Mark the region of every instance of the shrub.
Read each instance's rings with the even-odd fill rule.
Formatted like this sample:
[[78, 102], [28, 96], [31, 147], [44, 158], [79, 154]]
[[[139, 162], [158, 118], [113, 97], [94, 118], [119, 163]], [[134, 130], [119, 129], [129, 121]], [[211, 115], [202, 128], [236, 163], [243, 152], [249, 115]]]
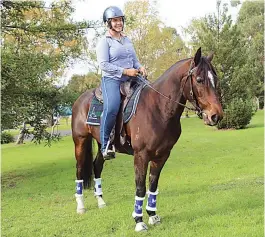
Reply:
[[240, 98], [234, 98], [224, 111], [224, 115], [223, 120], [218, 123], [217, 127], [220, 129], [226, 128], [226, 129], [230, 128], [241, 129], [246, 127], [249, 123], [254, 113], [253, 112], [253, 104], [252, 100], [244, 100]]
[[11, 134], [6, 132], [2, 132], [1, 135], [1, 144], [5, 144], [9, 143], [14, 142], [14, 138]]

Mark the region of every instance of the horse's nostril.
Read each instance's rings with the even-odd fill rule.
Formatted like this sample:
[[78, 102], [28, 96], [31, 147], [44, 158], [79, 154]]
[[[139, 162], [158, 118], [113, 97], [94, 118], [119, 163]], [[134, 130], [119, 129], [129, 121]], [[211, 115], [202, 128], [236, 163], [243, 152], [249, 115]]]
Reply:
[[215, 123], [217, 123], [219, 120], [219, 116], [216, 114], [215, 114], [211, 116], [211, 120]]

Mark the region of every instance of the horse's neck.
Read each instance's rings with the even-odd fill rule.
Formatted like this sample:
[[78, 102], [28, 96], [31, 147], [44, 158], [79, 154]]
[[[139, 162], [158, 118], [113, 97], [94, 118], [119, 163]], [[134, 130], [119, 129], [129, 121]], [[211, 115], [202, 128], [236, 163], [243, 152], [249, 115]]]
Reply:
[[184, 75], [188, 69], [186, 71], [186, 67], [185, 67], [181, 69], [180, 69], [179, 73], [176, 73], [177, 68], [172, 70], [165, 75], [164, 74], [164, 79], [161, 80], [156, 83], [153, 84], [153, 87], [159, 92], [151, 92], [153, 93], [157, 93], [155, 102], [161, 112], [162, 116], [167, 120], [168, 120], [173, 117], [179, 116], [180, 117], [184, 109], [184, 107], [177, 103], [179, 102], [185, 105], [186, 101], [186, 100], [184, 96], [183, 95], [183, 90], [182, 79]]

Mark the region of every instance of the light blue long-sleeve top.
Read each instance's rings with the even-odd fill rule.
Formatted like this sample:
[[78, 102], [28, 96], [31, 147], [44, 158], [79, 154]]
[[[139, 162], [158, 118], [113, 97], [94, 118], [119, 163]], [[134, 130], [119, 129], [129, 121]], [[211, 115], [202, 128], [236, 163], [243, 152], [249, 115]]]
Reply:
[[135, 52], [134, 47], [130, 39], [126, 36], [122, 34], [121, 39], [122, 40], [118, 40], [112, 37], [108, 31], [105, 36], [98, 42], [96, 51], [97, 55], [97, 59], [99, 66], [102, 71], [102, 76], [109, 77], [118, 80], [126, 81], [129, 77], [122, 74], [124, 69], [134, 68], [138, 70], [141, 66], [138, 60]]

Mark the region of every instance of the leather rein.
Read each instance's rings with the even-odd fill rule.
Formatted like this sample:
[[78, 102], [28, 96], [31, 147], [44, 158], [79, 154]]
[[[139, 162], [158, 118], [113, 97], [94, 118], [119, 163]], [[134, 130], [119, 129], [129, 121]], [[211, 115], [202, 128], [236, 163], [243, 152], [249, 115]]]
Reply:
[[[140, 80], [147, 86], [163, 97], [186, 108], [189, 110], [196, 111], [199, 116], [201, 116], [202, 112], [202, 111], [198, 104], [197, 100], [194, 95], [192, 84], [192, 77], [193, 73], [196, 68], [197, 67], [193, 67], [193, 63], [191, 62], [189, 70], [187, 75], [186, 78], [184, 77], [181, 79], [185, 78], [185, 81], [182, 86], [180, 91], [181, 91], [180, 95], [176, 98], [178, 98], [178, 100], [173, 100], [167, 96], [163, 94], [157, 90], [151, 85], [149, 81], [145, 79], [140, 75], [139, 75], [136, 77]], [[192, 108], [184, 104], [179, 102], [180, 99], [183, 94], [184, 89], [185, 85], [188, 80], [189, 78], [190, 80], [190, 95], [192, 99], [191, 104], [195, 107], [193, 108]]]

